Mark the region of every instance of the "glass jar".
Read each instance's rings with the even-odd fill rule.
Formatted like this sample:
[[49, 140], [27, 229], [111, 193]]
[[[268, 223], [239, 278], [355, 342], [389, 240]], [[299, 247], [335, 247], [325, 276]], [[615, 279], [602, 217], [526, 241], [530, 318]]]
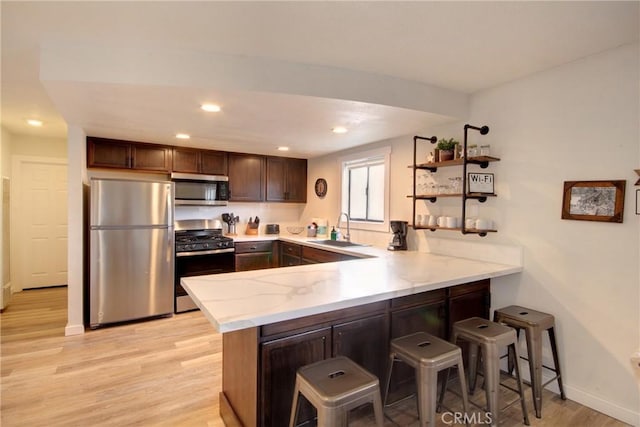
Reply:
[[452, 177], [450, 178], [449, 178], [451, 190], [452, 195], [453, 194], [461, 194], [461, 188], [462, 178], [460, 177]]
[[490, 154], [490, 145], [488, 144], [484, 145], [481, 145], [480, 148], [480, 155], [483, 156], [489, 156]]

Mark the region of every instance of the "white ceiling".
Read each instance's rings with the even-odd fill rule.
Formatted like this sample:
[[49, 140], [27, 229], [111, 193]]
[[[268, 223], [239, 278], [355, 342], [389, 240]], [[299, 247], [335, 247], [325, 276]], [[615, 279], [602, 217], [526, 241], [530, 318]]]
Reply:
[[[13, 134], [33, 133], [47, 137], [66, 137], [66, 123], [82, 127], [90, 135], [143, 141], [272, 154], [277, 145], [290, 145], [290, 156], [312, 157], [357, 145], [416, 132], [449, 120], [464, 119], [470, 94], [639, 39], [639, 2], [590, 1], [586, 2], [308, 2], [2, 2], [2, 126]], [[207, 115], [197, 108], [202, 101], [220, 102], [223, 112]], [[27, 128], [25, 118], [40, 117], [46, 124], [40, 129]], [[192, 139], [184, 144], [173, 139], [176, 132], [191, 133]], [[351, 131], [343, 135], [331, 134], [330, 128], [345, 124]]]

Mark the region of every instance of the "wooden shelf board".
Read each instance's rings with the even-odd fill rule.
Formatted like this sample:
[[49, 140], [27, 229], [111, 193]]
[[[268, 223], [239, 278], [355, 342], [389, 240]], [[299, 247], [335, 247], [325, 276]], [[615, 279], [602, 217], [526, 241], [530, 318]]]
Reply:
[[[416, 199], [427, 199], [445, 197], [462, 197], [461, 193], [446, 193], [442, 194], [422, 194], [416, 195]], [[491, 194], [477, 193], [468, 193], [467, 198], [493, 197], [497, 197], [496, 193]], [[407, 195], [406, 198], [412, 198], [412, 195]]]
[[[453, 159], [455, 160], [443, 161], [442, 162], [424, 163], [417, 164], [414, 166], [418, 169], [426, 169], [444, 167], [463, 165], [463, 159]], [[500, 159], [496, 157], [490, 156], [477, 156], [468, 158], [468, 163], [475, 164], [475, 163], [500, 161]], [[413, 166], [409, 164], [408, 168], [413, 168]]]
[[[463, 229], [459, 227], [454, 228], [434, 226], [414, 226], [412, 227], [416, 230], [422, 230], [420, 229], [430, 230], [441, 230], [456, 231], [460, 231]], [[467, 233], [474, 234], [484, 233], [491, 232], [497, 232], [497, 229], [489, 229], [485, 230], [466, 228], [465, 230]]]

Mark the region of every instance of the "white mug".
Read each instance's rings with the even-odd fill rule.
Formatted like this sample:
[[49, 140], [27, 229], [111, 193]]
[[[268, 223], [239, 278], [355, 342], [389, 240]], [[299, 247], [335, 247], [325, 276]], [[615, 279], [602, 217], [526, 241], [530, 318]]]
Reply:
[[446, 217], [446, 227], [449, 228], [456, 228], [457, 224], [457, 220], [456, 217], [450, 216], [448, 217]]
[[437, 225], [440, 227], [445, 227], [446, 225], [446, 218], [445, 216], [441, 216], [437, 218]]
[[422, 225], [423, 221], [423, 216], [421, 214], [417, 214], [419, 215], [416, 215], [416, 221], [415, 225], [419, 226]]
[[478, 218], [476, 221], [476, 226], [475, 228], [479, 230], [488, 230], [492, 228], [492, 222], [490, 219]]
[[430, 215], [428, 219], [428, 226], [434, 227], [438, 225], [438, 217], [435, 215]]
[[476, 227], [476, 219], [474, 218], [466, 218], [465, 223], [465, 228], [470, 229], [472, 229]]

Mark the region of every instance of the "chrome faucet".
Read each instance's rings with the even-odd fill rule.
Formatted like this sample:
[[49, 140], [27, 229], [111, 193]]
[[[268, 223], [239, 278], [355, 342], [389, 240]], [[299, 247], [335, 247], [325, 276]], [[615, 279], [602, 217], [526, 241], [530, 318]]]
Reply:
[[340, 221], [340, 220], [344, 215], [346, 217], [347, 223], [347, 233], [343, 235], [344, 240], [348, 242], [350, 242], [350, 219], [349, 215], [345, 212], [341, 212], [337, 220], [336, 227], [339, 227]]

